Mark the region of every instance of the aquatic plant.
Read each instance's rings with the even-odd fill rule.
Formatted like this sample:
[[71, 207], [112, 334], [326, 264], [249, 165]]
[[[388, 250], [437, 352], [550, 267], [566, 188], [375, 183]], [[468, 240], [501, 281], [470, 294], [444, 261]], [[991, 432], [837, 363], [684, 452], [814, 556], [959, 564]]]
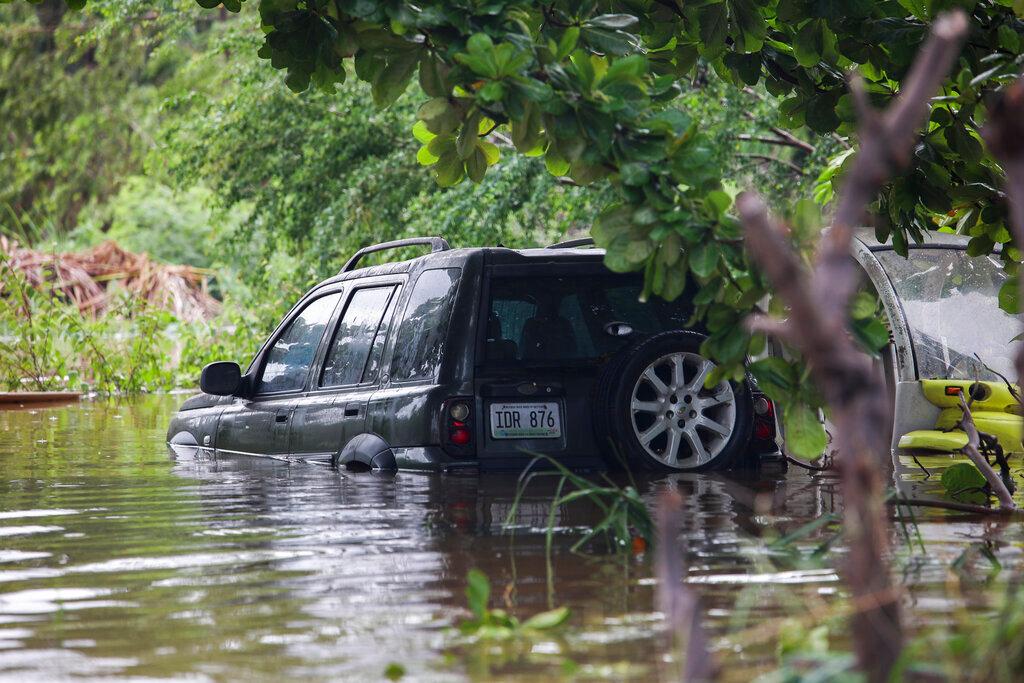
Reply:
[[467, 604], [474, 617], [463, 621], [459, 625], [459, 629], [462, 634], [476, 640], [505, 640], [521, 638], [529, 638], [543, 632], [557, 628], [566, 622], [571, 614], [569, 608], [563, 606], [536, 614], [523, 621], [501, 609], [489, 607], [491, 587], [488, 577], [479, 569], [471, 569], [468, 573], [466, 590]]
[[[521, 500], [531, 482], [538, 477], [558, 477], [556, 492], [550, 504], [546, 538], [547, 549], [550, 554], [555, 528], [556, 513], [559, 507], [575, 501], [585, 500], [597, 506], [603, 517], [570, 547], [572, 552], [579, 551], [598, 538], [605, 539], [607, 549], [613, 552], [630, 552], [635, 546], [645, 549], [654, 545], [655, 525], [650, 512], [633, 483], [621, 487], [605, 475], [600, 475], [605, 484], [598, 484], [571, 470], [558, 460], [539, 453], [525, 467], [518, 481], [516, 494], [504, 523], [505, 529], [512, 529]], [[552, 469], [537, 469], [539, 463], [546, 463]]]

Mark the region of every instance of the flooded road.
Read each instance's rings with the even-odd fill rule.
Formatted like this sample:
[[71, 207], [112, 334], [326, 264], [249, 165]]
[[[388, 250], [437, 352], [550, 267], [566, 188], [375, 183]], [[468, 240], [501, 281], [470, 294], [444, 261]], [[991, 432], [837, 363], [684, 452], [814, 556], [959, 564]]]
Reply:
[[[71, 407], [0, 413], [0, 680], [109, 679], [269, 680], [290, 677], [308, 680], [383, 680], [404, 671], [404, 680], [659, 679], [666, 650], [658, 633], [651, 562], [642, 552], [574, 554], [567, 550], [601, 516], [584, 500], [557, 511], [549, 562], [545, 539], [554, 480], [529, 488], [508, 532], [503, 525], [515, 498], [516, 478], [506, 475], [349, 474], [309, 465], [241, 457], [175, 456], [164, 445], [166, 423], [182, 397], [164, 396], [125, 403], [89, 402]], [[836, 481], [797, 470], [753, 474], [675, 476], [638, 482], [646, 500], [670, 486], [685, 494], [690, 583], [700, 592], [727, 680], [747, 680], [775, 665], [779, 616], [810, 626], [821, 624], [842, 599], [843, 588], [833, 568], [841, 548], [819, 561], [808, 556], [815, 547], [835, 542], [837, 525], [824, 525], [792, 544], [771, 543], [837, 507]], [[984, 609], [980, 585], [1020, 575], [1024, 537], [1019, 522], [993, 521], [917, 509], [914, 521], [895, 528], [898, 572], [907, 586], [908, 619], [915, 628], [954, 621], [963, 609]], [[462, 642], [454, 628], [466, 616], [465, 579], [470, 568], [481, 568], [492, 580], [492, 604], [523, 618], [557, 605], [571, 607], [571, 618], [563, 630], [502, 648]], [[914, 466], [904, 473], [915, 493], [936, 495], [942, 461], [928, 478]], [[834, 645], [843, 646], [840, 620], [831, 634]], [[995, 575], [989, 555], [1003, 568]]]

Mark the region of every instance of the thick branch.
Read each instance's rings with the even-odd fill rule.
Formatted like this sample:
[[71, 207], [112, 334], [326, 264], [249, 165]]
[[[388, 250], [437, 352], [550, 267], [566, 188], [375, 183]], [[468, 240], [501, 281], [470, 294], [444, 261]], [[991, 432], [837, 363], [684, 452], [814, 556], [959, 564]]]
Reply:
[[656, 565], [658, 580], [658, 597], [659, 609], [665, 616], [673, 643], [685, 648], [683, 680], [689, 683], [713, 680], [716, 676], [716, 663], [709, 650], [709, 642], [700, 620], [701, 613], [698, 599], [692, 588], [684, 583], [686, 568], [681, 554], [685, 551], [685, 543], [681, 548], [679, 541], [680, 531], [679, 520], [682, 514], [682, 498], [677, 491], [667, 491], [659, 497], [656, 513], [657, 532], [656, 551]]
[[755, 142], [778, 146], [783, 146], [796, 148], [810, 153], [816, 150], [814, 146], [791, 135], [784, 137], [777, 137], [763, 136], [748, 134], [738, 134], [735, 139], [746, 142]]
[[[844, 574], [857, 602], [865, 606], [853, 616], [852, 634], [859, 666], [873, 683], [888, 681], [903, 646], [899, 606], [888, 570], [887, 556], [889, 540], [882, 473], [892, 468], [888, 429], [892, 405], [878, 397], [888, 396], [879, 369], [855, 346], [847, 326], [848, 306], [860, 282], [860, 273], [850, 253], [854, 227], [860, 224], [874, 198], [893, 172], [909, 161], [916, 133], [927, 115], [929, 100], [946, 75], [967, 32], [967, 18], [961, 11], [939, 16], [898, 97], [884, 113], [872, 111], [855, 80], [850, 85], [862, 111], [861, 148], [842, 187], [834, 224], [824, 237], [812, 272], [808, 273], [788, 241], [784, 230], [769, 217], [765, 203], [749, 193], [737, 199], [737, 209], [744, 224], [749, 252], [787, 306], [790, 314], [780, 331], [803, 356], [830, 409], [840, 456], [838, 463], [842, 479], [845, 525], [851, 543]], [[763, 330], [765, 321], [754, 321]]]
[[745, 158], [753, 159], [761, 161], [772, 162], [783, 165], [799, 175], [803, 175], [804, 171], [802, 167], [793, 162], [769, 155], [752, 153], [740, 153], [738, 156]]
[[[849, 252], [852, 231], [864, 221], [869, 204], [875, 200], [878, 192], [894, 173], [908, 165], [917, 133], [927, 118], [930, 99], [938, 90], [958, 55], [968, 30], [968, 18], [961, 10], [939, 15], [934, 23], [929, 38], [919, 53], [909, 74], [895, 101], [882, 114], [868, 108], [862, 112], [858, 140], [860, 147], [855, 163], [844, 183], [831, 229], [822, 243], [819, 258], [830, 280], [818, 283], [814, 290], [821, 296], [830, 316], [844, 318], [847, 304], [858, 286], [859, 274]], [[859, 91], [853, 81], [851, 85], [856, 100]]]
[[[983, 131], [983, 136], [991, 152], [1001, 162], [1006, 174], [1006, 192], [1010, 206], [1010, 226], [1017, 248], [1024, 248], [1024, 76], [1006, 90], [990, 110], [988, 123]], [[1018, 386], [1024, 386], [1024, 345], [1019, 345], [1016, 361], [1018, 377]], [[1020, 278], [1021, 294], [1020, 301], [1024, 303], [1024, 278]]]
[[968, 442], [963, 451], [984, 476], [989, 486], [1000, 502], [1000, 506], [1005, 510], [1012, 510], [1016, 507], [1011, 494], [1003, 481], [980, 452], [980, 436], [974, 422], [972, 412], [962, 393], [960, 399], [960, 407], [964, 414], [959, 424], [968, 436]]

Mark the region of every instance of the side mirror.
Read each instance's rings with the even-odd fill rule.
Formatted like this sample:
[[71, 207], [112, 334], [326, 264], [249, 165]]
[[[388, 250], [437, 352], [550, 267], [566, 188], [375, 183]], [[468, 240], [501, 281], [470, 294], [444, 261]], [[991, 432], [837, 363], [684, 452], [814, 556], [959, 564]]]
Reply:
[[207, 364], [201, 372], [200, 387], [203, 392], [209, 394], [227, 396], [234, 395], [239, 389], [241, 382], [241, 372], [238, 363], [224, 361]]

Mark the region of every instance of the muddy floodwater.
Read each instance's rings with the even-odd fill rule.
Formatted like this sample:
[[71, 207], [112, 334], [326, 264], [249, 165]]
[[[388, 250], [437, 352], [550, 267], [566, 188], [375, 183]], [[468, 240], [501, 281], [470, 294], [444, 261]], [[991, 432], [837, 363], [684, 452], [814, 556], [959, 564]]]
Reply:
[[[69, 407], [0, 412], [0, 680], [112, 679], [374, 681], [404, 672], [404, 680], [655, 680], [663, 676], [666, 656], [655, 606], [651, 559], [638, 546], [625, 553], [570, 554], [569, 547], [600, 518], [597, 508], [583, 501], [556, 511], [550, 554], [545, 545], [553, 481], [530, 487], [509, 531], [503, 525], [514, 501], [515, 475], [348, 474], [313, 465], [231, 456], [175, 455], [164, 444], [166, 423], [182, 396], [162, 396], [127, 402], [87, 402]], [[778, 617], [789, 616], [808, 628], [823, 622], [843, 599], [844, 588], [833, 568], [843, 555], [835, 524], [823, 525], [779, 553], [771, 542], [839, 507], [835, 479], [777, 468], [755, 474], [670, 476], [637, 482], [646, 500], [670, 486], [684, 493], [690, 583], [698, 590], [727, 679], [748, 680], [775, 665]], [[919, 509], [893, 532], [908, 619], [914, 629], [956, 622], [966, 610], [984, 610], [996, 584], [1021, 573], [1022, 525]], [[493, 581], [492, 604], [523, 618], [554, 606], [570, 606], [571, 618], [561, 630], [504, 648], [462, 642], [454, 627], [466, 617], [465, 576], [475, 566]], [[931, 477], [912, 464], [902, 473], [913, 495], [939, 495], [938, 477], [948, 460], [926, 461]], [[833, 542], [823, 564], [806, 559], [812, 549]], [[845, 644], [838, 628], [829, 634], [835, 648]]]

